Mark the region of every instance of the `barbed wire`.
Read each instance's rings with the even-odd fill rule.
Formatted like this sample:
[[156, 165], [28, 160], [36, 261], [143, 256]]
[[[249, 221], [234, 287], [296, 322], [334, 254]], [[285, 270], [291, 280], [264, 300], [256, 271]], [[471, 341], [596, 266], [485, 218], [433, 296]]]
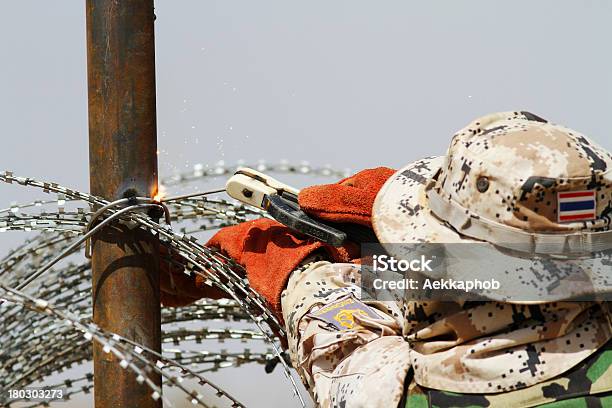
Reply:
[[[85, 234], [94, 210], [109, 204], [107, 200], [53, 183], [13, 175], [10, 171], [0, 175], [0, 182], [41, 189], [45, 192], [56, 195], [56, 199], [35, 201], [23, 204], [14, 203], [0, 211], [0, 231], [32, 231], [38, 233], [0, 259], [0, 296], [14, 302], [0, 307], [0, 391], [13, 384], [27, 385], [91, 360], [91, 340], [100, 343], [105, 351], [115, 354], [125, 368], [133, 371], [152, 389], [152, 398], [163, 398], [160, 386], [149, 384], [148, 373], [159, 372], [164, 379], [164, 385], [177, 387], [195, 404], [206, 406], [197, 391], [181, 386], [184, 379], [197, 378], [201, 387], [212, 384], [200, 377], [202, 373], [249, 363], [266, 364], [275, 358], [279, 361], [301, 405], [305, 405], [285, 359], [278, 336], [285, 336], [284, 329], [261, 296], [251, 289], [241, 266], [217, 251], [200, 244], [193, 235], [265, 216], [263, 212], [220, 197], [184, 195], [166, 203], [173, 226], [157, 223], [141, 213], [133, 212], [118, 215], [120, 223], [129, 223], [158, 236], [161, 242], [184, 262], [184, 272], [190, 276], [201, 276], [206, 284], [224, 290], [230, 299], [204, 299], [182, 308], [162, 308], [162, 333], [163, 351], [161, 355], [114, 334], [105, 332], [91, 322], [91, 266], [87, 260], [60, 263], [36, 279], [36, 289], [30, 288], [25, 292], [14, 290], [17, 286]], [[163, 179], [161, 183], [166, 189], [229, 175], [245, 163], [228, 166], [219, 162], [216, 166], [194, 165], [193, 170]], [[268, 172], [323, 177], [346, 177], [349, 170], [337, 171], [328, 166], [312, 167], [308, 163], [292, 164], [285, 162], [270, 164], [261, 161], [247, 166]], [[188, 343], [200, 343], [204, 341], [249, 343], [256, 341], [273, 347], [263, 352], [253, 352], [248, 348], [238, 352], [191, 351], [180, 347]], [[88, 374], [75, 379], [65, 379], [66, 397], [91, 391], [93, 376]], [[176, 327], [178, 323], [191, 323], [198, 321], [242, 322], [254, 325], [255, 330], [238, 328]], [[224, 391], [213, 387], [216, 396], [228, 399], [233, 406], [243, 406]], [[107, 218], [120, 211], [120, 207], [104, 212]], [[170, 368], [180, 371], [177, 376], [161, 372]], [[49, 405], [44, 402], [32, 406]], [[160, 360], [164, 367], [156, 366]]]

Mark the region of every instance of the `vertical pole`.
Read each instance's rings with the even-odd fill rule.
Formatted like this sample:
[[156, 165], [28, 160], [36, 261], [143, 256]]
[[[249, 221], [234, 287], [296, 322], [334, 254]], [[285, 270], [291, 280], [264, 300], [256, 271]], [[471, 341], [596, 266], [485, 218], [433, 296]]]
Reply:
[[[89, 130], [90, 193], [112, 200], [130, 196], [153, 196], [157, 190], [157, 159], [155, 85], [154, 16], [153, 0], [86, 0]], [[92, 271], [93, 277], [93, 320], [101, 327], [141, 343], [157, 351], [161, 350], [159, 276], [157, 242], [145, 234], [119, 226], [113, 226], [97, 234], [93, 243]], [[151, 398], [152, 391], [147, 385], [138, 382], [134, 373], [120, 367], [120, 362], [110, 353], [104, 353], [100, 345], [94, 344], [94, 395], [96, 408], [160, 408], [162, 403]], [[150, 379], [161, 386], [161, 380], [158, 375], [150, 374]]]

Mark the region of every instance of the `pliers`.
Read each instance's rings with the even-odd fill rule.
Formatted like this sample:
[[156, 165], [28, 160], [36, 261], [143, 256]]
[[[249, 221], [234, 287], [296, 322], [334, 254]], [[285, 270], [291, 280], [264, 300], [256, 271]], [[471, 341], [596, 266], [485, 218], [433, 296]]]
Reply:
[[299, 190], [285, 184], [265, 174], [249, 168], [241, 167], [235, 173], [226, 183], [226, 192], [233, 198], [244, 203], [266, 211], [275, 220], [288, 227], [332, 246], [340, 246], [348, 239], [348, 233], [312, 218], [300, 209], [298, 202]]

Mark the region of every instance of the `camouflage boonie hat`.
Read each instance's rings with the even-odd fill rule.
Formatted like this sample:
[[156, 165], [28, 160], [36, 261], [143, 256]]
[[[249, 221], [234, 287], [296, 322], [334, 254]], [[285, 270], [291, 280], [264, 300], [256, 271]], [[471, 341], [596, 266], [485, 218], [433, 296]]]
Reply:
[[[502, 280], [502, 289], [487, 293], [488, 299], [520, 303], [548, 302], [598, 294], [610, 294], [612, 287], [609, 281], [612, 262], [612, 154], [576, 131], [549, 122], [528, 112], [503, 112], [479, 118], [454, 135], [447, 156], [426, 158], [404, 167], [388, 180], [379, 193], [373, 206], [373, 224], [377, 237], [390, 253], [401, 243], [478, 243], [493, 248], [499, 255], [506, 272], [495, 278]], [[447, 267], [447, 277], [465, 279], [465, 268], [456, 265]], [[516, 300], [516, 293], [521, 293], [523, 300]]]

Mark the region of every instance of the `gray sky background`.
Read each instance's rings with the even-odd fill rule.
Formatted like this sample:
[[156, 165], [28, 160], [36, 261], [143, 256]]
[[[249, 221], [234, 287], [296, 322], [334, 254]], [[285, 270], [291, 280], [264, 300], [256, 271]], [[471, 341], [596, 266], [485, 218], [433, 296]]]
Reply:
[[[608, 48], [612, 32], [612, 3], [604, 0], [476, 1], [296, 1], [158, 0], [156, 7], [158, 124], [161, 177], [188, 170], [197, 162], [211, 165], [221, 160], [231, 164], [239, 159], [277, 161], [282, 158], [356, 169], [381, 165], [398, 167], [419, 157], [443, 153], [453, 133], [479, 115], [502, 110], [526, 110], [583, 132], [612, 150], [612, 58]], [[84, 1], [2, 0], [0, 18], [0, 170], [13, 170], [16, 174], [46, 179], [79, 189], [88, 190], [87, 112]], [[257, 407], [271, 401], [279, 406], [291, 400], [285, 385], [276, 386], [257, 369], [218, 377], [234, 391], [248, 375], [250, 399]], [[42, 197], [41, 193], [0, 185], [1, 206]], [[0, 249], [4, 252], [24, 236], [13, 233], [0, 235]]]

